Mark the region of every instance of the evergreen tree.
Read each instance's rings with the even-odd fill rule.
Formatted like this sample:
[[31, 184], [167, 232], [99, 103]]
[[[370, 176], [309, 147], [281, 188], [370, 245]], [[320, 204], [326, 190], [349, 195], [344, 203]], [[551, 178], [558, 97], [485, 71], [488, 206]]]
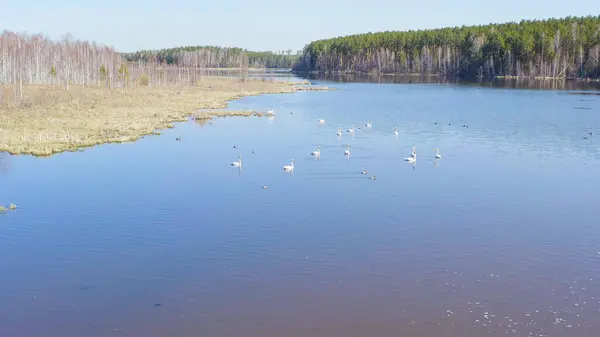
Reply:
[[416, 31], [367, 33], [314, 41], [307, 45], [293, 67], [295, 71], [314, 71], [319, 72], [360, 73], [440, 74], [469, 77], [478, 76], [484, 77], [503, 76], [559, 77], [579, 78], [600, 76], [600, 16], [568, 17], [560, 19], [534, 20], [477, 26], [467, 26]]

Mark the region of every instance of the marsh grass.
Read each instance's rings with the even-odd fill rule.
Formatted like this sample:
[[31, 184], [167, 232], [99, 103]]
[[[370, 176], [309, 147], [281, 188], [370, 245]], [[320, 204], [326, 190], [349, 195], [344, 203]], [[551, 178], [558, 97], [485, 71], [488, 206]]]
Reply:
[[[29, 154], [37, 156], [47, 156], [66, 151], [77, 151], [85, 147], [106, 143], [132, 142], [145, 135], [160, 134], [158, 130], [174, 127], [174, 122], [187, 121], [189, 117], [204, 119], [225, 116], [248, 116], [261, 114], [254, 111], [224, 111], [229, 101], [247, 96], [276, 93], [291, 93], [301, 90], [322, 90], [328, 88], [304, 87], [297, 83], [256, 80], [252, 79], [243, 82], [236, 78], [213, 77], [207, 76], [193, 86], [177, 86], [153, 88], [142, 85], [125, 90], [102, 87], [87, 87], [71, 85], [66, 92], [62, 86], [29, 85], [25, 87], [23, 99], [6, 99], [13, 90], [9, 87], [4, 87], [4, 100], [0, 104], [0, 152], [5, 151], [12, 154]], [[205, 109], [216, 109], [210, 113]]]
[[218, 118], [219, 117], [223, 117], [246, 116], [244, 117], [253, 116], [261, 117], [264, 116], [269, 116], [273, 115], [272, 113], [255, 111], [253, 110], [228, 110], [210, 109], [205, 110], [198, 110], [193, 113], [191, 117], [197, 120]]

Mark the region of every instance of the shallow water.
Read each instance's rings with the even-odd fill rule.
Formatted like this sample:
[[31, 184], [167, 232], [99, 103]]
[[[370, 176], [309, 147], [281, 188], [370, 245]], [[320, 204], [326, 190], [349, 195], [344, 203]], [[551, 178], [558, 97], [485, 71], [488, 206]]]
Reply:
[[[412, 336], [595, 336], [600, 329], [600, 227], [597, 217], [600, 158], [600, 95], [571, 95], [564, 91], [496, 89], [448, 84], [410, 84], [326, 83], [340, 90], [250, 97], [231, 103], [231, 108], [276, 109], [277, 117], [225, 118], [202, 124], [190, 122], [134, 143], [106, 145], [47, 158], [4, 157], [0, 166], [0, 203], [17, 203], [20, 209], [0, 216], [0, 335], [5, 336]], [[404, 163], [413, 145], [417, 148], [417, 165]], [[296, 159], [293, 175], [281, 170], [292, 159]], [[228, 165], [242, 154], [242, 171]], [[321, 157], [318, 161], [309, 154], [321, 144]], [[371, 118], [372, 130], [357, 130]], [[357, 129], [353, 138], [346, 130], [354, 123]], [[433, 157], [436, 146], [443, 157], [436, 162]], [[351, 157], [344, 157], [345, 144], [350, 144]], [[336, 135], [338, 126], [345, 130], [340, 140]], [[400, 136], [391, 134], [397, 124]], [[316, 123], [323, 116], [327, 124]]]

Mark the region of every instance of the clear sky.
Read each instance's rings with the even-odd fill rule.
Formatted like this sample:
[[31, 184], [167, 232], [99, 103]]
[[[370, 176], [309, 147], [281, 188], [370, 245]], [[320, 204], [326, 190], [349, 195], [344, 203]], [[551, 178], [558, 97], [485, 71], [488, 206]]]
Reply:
[[34, 33], [44, 33], [55, 40], [68, 33], [75, 38], [111, 45], [124, 52], [142, 49], [155, 49], [185, 45], [208, 45], [233, 46], [254, 50], [276, 50], [286, 49], [299, 50], [311, 40], [372, 31], [419, 29], [513, 21], [554, 17], [593, 15], [600, 15], [600, 0], [419, 0], [408, 1], [404, 0], [297, 0], [293, 1], [277, 0], [103, 0], [0, 0], [0, 30]]

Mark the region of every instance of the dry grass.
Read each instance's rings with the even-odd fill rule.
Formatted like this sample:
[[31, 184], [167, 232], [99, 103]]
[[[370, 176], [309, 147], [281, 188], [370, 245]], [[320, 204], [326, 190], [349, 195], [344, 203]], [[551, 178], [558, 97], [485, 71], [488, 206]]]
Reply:
[[246, 116], [244, 117], [252, 116], [256, 116], [261, 117], [265, 115], [268, 116], [273, 115], [268, 112], [260, 112], [252, 110], [227, 110], [209, 109], [205, 110], [201, 109], [194, 112], [191, 117], [197, 120], [204, 120], [221, 117]]
[[234, 79], [215, 77], [205, 77], [195, 86], [164, 88], [150, 88], [141, 86], [125, 91], [103, 87], [92, 87], [70, 86], [69, 91], [60, 86], [28, 86], [24, 88], [25, 96], [20, 102], [7, 100], [7, 97], [14, 97], [12, 88], [4, 88], [4, 101], [0, 103], [0, 152], [5, 151], [12, 154], [29, 154], [39, 156], [46, 156], [65, 151], [75, 151], [81, 148], [111, 142], [127, 142], [136, 140], [145, 135], [156, 133], [157, 129], [173, 127], [173, 122], [185, 121], [195, 113], [196, 118], [211, 118], [216, 116], [245, 115], [256, 115], [255, 111], [229, 111], [217, 110], [213, 112], [199, 111], [197, 109], [224, 109], [228, 102], [241, 97], [272, 93], [291, 93], [301, 90], [322, 90], [326, 88], [310, 87], [303, 88], [294, 83], [257, 80], [249, 80], [244, 82]]

